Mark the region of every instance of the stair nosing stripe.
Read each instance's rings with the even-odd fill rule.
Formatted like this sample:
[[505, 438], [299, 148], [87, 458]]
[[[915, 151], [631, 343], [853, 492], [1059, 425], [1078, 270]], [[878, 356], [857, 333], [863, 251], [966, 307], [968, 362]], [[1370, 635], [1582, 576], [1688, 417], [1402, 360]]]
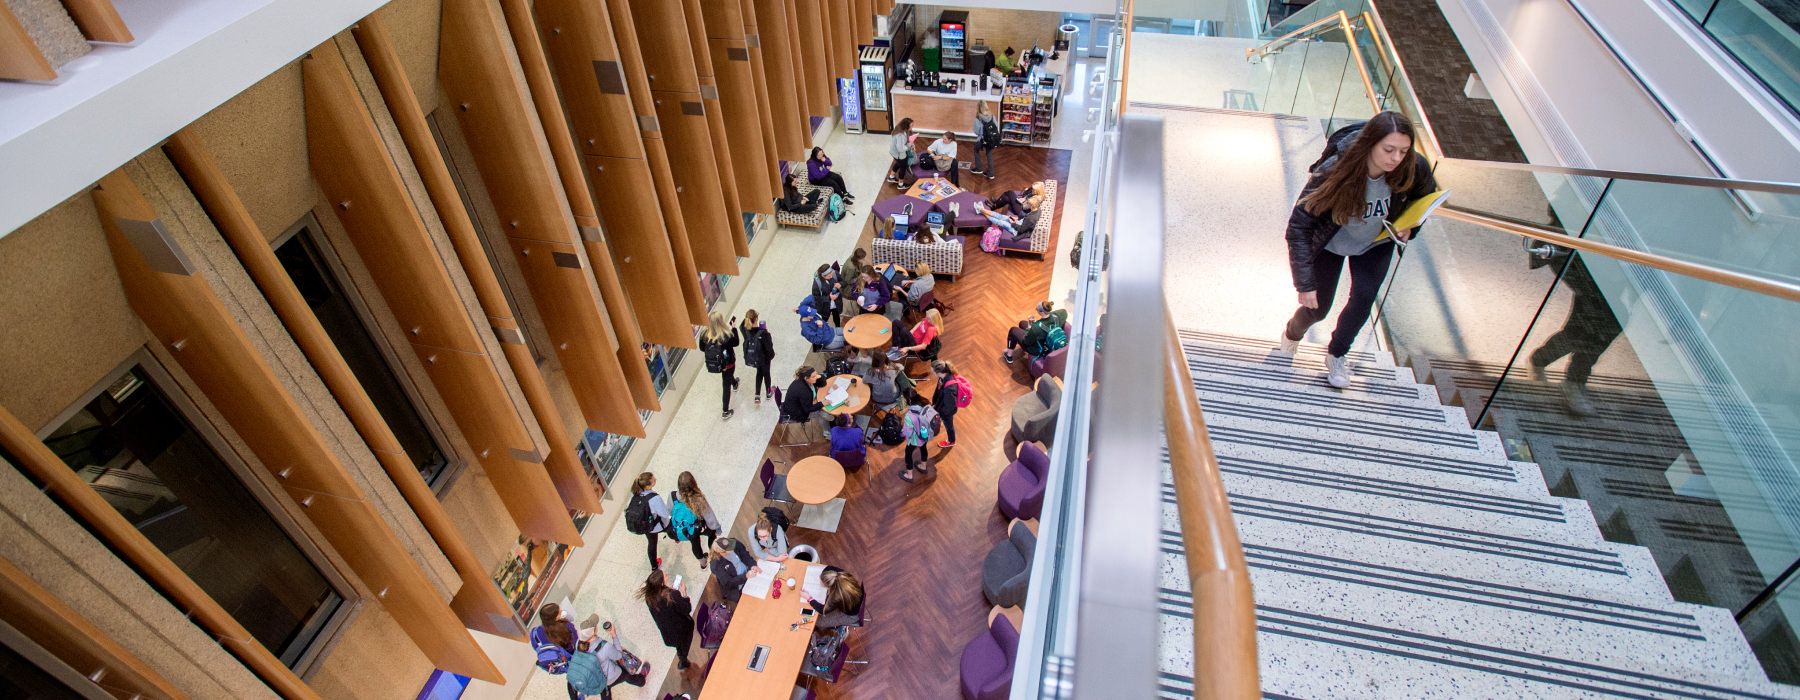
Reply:
[[[1219, 358], [1210, 359], [1203, 357], [1199, 359], [1189, 356], [1187, 360], [1191, 371], [1207, 375], [1226, 375], [1305, 387], [1329, 387], [1319, 375], [1299, 374], [1294, 368], [1275, 365], [1234, 364], [1220, 364], [1231, 360]], [[1389, 383], [1377, 383], [1368, 381], [1354, 382], [1344, 391], [1353, 390], [1372, 397], [1387, 396], [1417, 400], [1426, 400], [1419, 390], [1423, 385], [1403, 383], [1389, 377]]]
[[1246, 385], [1208, 377], [1217, 374], [1202, 367], [1190, 367], [1190, 371], [1200, 373], [1195, 375], [1192, 382], [1197, 391], [1236, 396], [1262, 396], [1272, 394], [1281, 394], [1271, 398], [1342, 410], [1359, 410], [1387, 412], [1400, 417], [1408, 417], [1424, 420], [1440, 420], [1444, 417], [1441, 408], [1411, 404], [1399, 404], [1367, 399], [1359, 399], [1350, 395], [1330, 396], [1321, 394], [1299, 393], [1279, 388]]
[[[1278, 434], [1233, 427], [1208, 425], [1209, 436], [1216, 441], [1270, 449], [1308, 453], [1330, 458], [1349, 459], [1395, 467], [1462, 475], [1517, 483], [1517, 472], [1507, 465], [1493, 465], [1455, 458], [1423, 457], [1380, 448], [1337, 444], [1338, 452], [1328, 453], [1314, 450], [1311, 443], [1300, 443], [1296, 439]], [[1265, 443], [1254, 442], [1255, 438], [1233, 437], [1234, 433], [1276, 438]], [[1419, 458], [1414, 462], [1403, 461], [1405, 457]], [[1291, 441], [1298, 444], [1279, 444]]]
[[1332, 486], [1298, 477], [1275, 474], [1260, 474], [1242, 468], [1221, 466], [1220, 472], [1253, 478], [1326, 488], [1341, 492], [1355, 493], [1381, 498], [1390, 498], [1439, 507], [1486, 513], [1544, 522], [1565, 523], [1565, 518], [1542, 513], [1526, 512], [1494, 506], [1452, 502], [1447, 499], [1442, 500], [1380, 491], [1372, 488], [1343, 484]]
[[[1420, 484], [1399, 480], [1349, 474], [1340, 472], [1237, 456], [1224, 456], [1219, 458], [1221, 464], [1253, 465], [1245, 468], [1257, 468], [1313, 474], [1322, 478], [1329, 477], [1362, 483], [1374, 484], [1444, 494], [1448, 497], [1481, 500], [1497, 506], [1508, 505], [1522, 509], [1534, 509], [1546, 512], [1562, 512], [1561, 506], [1555, 503], [1521, 498], [1515, 496], [1481, 493]], [[1165, 446], [1163, 453], [1168, 454]]]
[[[1253, 477], [1275, 479], [1279, 476], [1298, 483], [1331, 484], [1336, 488], [1408, 500], [1439, 503], [1448, 507], [1468, 508], [1500, 513], [1515, 512], [1525, 517], [1566, 522], [1562, 508], [1557, 504], [1535, 502], [1501, 496], [1492, 496], [1373, 478], [1361, 478], [1299, 467], [1235, 458], [1223, 458], [1219, 459], [1222, 471], [1232, 471]], [[1380, 486], [1390, 486], [1392, 490], [1383, 490]]]
[[1393, 526], [1406, 526], [1450, 532], [1473, 538], [1486, 538], [1509, 541], [1524, 545], [1530, 545], [1616, 559], [1616, 553], [1593, 548], [1534, 540], [1522, 537], [1486, 533], [1468, 529], [1426, 524], [1395, 518], [1370, 514], [1361, 514], [1340, 510], [1315, 506], [1304, 506], [1255, 496], [1227, 494], [1232, 499], [1260, 502], [1266, 504], [1260, 507], [1273, 509], [1282, 508], [1294, 509], [1305, 508], [1309, 514], [1328, 513], [1346, 520], [1358, 518], [1389, 523]]
[[1228, 401], [1214, 401], [1202, 404], [1202, 413], [1224, 417], [1300, 426], [1321, 430], [1330, 430], [1379, 438], [1404, 439], [1449, 447], [1475, 450], [1480, 447], [1480, 439], [1472, 434], [1388, 425], [1374, 425], [1353, 419], [1314, 415], [1296, 415], [1268, 407], [1255, 406]]
[[1624, 576], [1628, 574], [1622, 565], [1609, 565], [1573, 558], [1559, 559], [1551, 555], [1534, 552], [1528, 553], [1511, 553], [1493, 548], [1434, 541], [1418, 536], [1405, 536], [1358, 530], [1353, 528], [1324, 525], [1290, 517], [1281, 517], [1264, 514], [1245, 514], [1248, 516], [1312, 526], [1393, 540], [1409, 542], [1428, 546], [1455, 549], [1557, 566], [1590, 570], [1602, 573]]

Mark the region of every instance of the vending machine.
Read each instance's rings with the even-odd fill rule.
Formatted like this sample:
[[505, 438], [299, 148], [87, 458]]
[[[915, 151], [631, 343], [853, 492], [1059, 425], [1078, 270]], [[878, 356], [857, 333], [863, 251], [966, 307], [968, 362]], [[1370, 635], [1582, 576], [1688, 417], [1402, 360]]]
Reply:
[[885, 46], [865, 46], [859, 47], [858, 81], [860, 89], [863, 128], [872, 133], [890, 133], [894, 121], [891, 111], [889, 95], [892, 79], [889, 63], [890, 48]]
[[967, 25], [968, 13], [964, 11], [947, 11], [941, 12], [939, 20], [940, 57], [942, 71], [948, 73], [965, 73], [967, 66]]

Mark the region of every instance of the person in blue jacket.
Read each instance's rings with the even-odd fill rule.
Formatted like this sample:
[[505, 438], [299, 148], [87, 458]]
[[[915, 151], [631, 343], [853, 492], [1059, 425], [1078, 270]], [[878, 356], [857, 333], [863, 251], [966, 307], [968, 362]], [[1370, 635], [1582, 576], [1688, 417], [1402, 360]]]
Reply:
[[841, 329], [830, 325], [823, 319], [813, 305], [813, 297], [807, 296], [796, 306], [796, 312], [800, 318], [800, 330], [803, 337], [811, 343], [818, 345], [828, 350], [841, 350], [844, 346], [844, 340]]

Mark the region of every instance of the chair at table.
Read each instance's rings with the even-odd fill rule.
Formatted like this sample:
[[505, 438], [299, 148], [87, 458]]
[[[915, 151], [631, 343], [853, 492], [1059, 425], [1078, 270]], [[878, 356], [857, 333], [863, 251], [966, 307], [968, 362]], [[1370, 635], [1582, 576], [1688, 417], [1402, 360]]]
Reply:
[[1061, 378], [1065, 372], [1068, 348], [1066, 346], [1052, 351], [1046, 355], [1034, 357], [1030, 360], [1028, 367], [1033, 379], [1048, 375]]
[[817, 696], [816, 692], [809, 688], [796, 685], [789, 700], [816, 700]]
[[835, 683], [840, 676], [849, 654], [849, 645], [845, 634], [838, 633], [841, 641], [830, 665], [822, 668], [803, 662], [802, 674], [830, 682]]
[[[829, 456], [837, 462], [848, 472], [856, 472], [866, 465], [866, 455], [867, 449], [866, 445], [859, 445], [858, 449], [847, 451], [832, 451]], [[872, 483], [872, 476], [865, 475], [866, 483]]]
[[787, 487], [787, 476], [783, 474], [776, 474], [774, 464], [771, 459], [765, 459], [758, 475], [764, 489], [763, 495], [766, 500], [791, 503], [795, 502]]
[[1009, 696], [1019, 636], [1010, 619], [1003, 615], [995, 615], [987, 630], [966, 645], [961, 655], [960, 668], [961, 693], [964, 700], [1003, 700]]
[[1014, 607], [1022, 604], [1026, 596], [1036, 542], [1036, 537], [1023, 521], [1015, 519], [1009, 527], [1008, 538], [996, 544], [984, 561], [982, 572], [983, 594], [990, 603], [1003, 607]]
[[1037, 379], [1033, 392], [1020, 397], [1015, 403], [1012, 412], [1011, 436], [1019, 443], [1038, 442], [1048, 445], [1052, 443], [1061, 400], [1062, 389], [1055, 378], [1043, 375]]
[[713, 617], [711, 604], [702, 604], [697, 606], [695, 613], [696, 627], [700, 643], [700, 648], [706, 650], [716, 650], [722, 645], [723, 635], [722, 633], [715, 637], [705, 634]]
[[1004, 469], [998, 480], [998, 505], [1001, 512], [1009, 518], [1026, 519], [1035, 519], [1040, 516], [1047, 485], [1049, 462], [1047, 455], [1033, 443], [1024, 443], [1019, 446], [1018, 458]]

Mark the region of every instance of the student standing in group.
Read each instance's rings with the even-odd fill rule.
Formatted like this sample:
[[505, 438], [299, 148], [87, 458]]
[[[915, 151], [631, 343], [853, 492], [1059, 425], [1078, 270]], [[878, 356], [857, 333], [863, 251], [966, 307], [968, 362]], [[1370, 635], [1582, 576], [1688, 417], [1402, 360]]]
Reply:
[[665, 644], [675, 650], [679, 669], [687, 669], [690, 665], [688, 653], [695, 627], [692, 603], [687, 593], [685, 582], [676, 587], [671, 587], [664, 572], [659, 570], [651, 572], [637, 593], [637, 598], [646, 604]]
[[954, 447], [956, 443], [954, 421], [954, 417], [961, 401], [960, 394], [971, 390], [967, 379], [958, 374], [954, 366], [949, 361], [939, 360], [931, 363], [931, 370], [938, 381], [938, 389], [934, 392], [933, 407], [943, 422], [945, 438], [937, 443], [940, 448]]
[[[576, 627], [572, 622], [562, 619], [560, 607], [554, 603], [547, 603], [540, 608], [539, 619], [540, 625], [530, 631], [528, 638], [537, 655], [539, 667], [560, 674], [562, 670], [553, 670], [553, 666], [566, 669], [568, 661], [575, 653], [583, 653], [578, 646], [578, 635]], [[570, 700], [580, 700], [580, 695], [573, 686], [566, 686]]]
[[668, 505], [655, 490], [656, 478], [653, 473], [646, 471], [639, 474], [634, 481], [631, 490], [632, 496], [624, 514], [628, 531], [646, 535], [648, 556], [653, 569], [660, 568], [661, 560], [658, 554], [658, 534], [666, 530], [671, 520], [671, 513]]
[[[970, 171], [974, 175], [985, 175], [990, 179], [996, 178], [992, 152], [1001, 144], [1001, 129], [986, 100], [979, 102], [973, 129], [976, 137], [974, 148], [974, 156]], [[986, 158], [986, 166], [982, 165], [984, 153]]]
[[[1328, 315], [1339, 281], [1340, 272], [1347, 264], [1350, 275], [1350, 292], [1327, 347], [1326, 367], [1330, 386], [1345, 389], [1351, 382], [1345, 355], [1367, 319], [1387, 274], [1394, 247], [1385, 226], [1414, 202], [1437, 189], [1429, 165], [1414, 152], [1414, 126], [1404, 114], [1386, 110], [1359, 127], [1334, 132], [1330, 146], [1337, 150], [1311, 167], [1312, 176], [1293, 209], [1286, 230], [1290, 270], [1300, 303], [1282, 333], [1279, 350], [1292, 356], [1306, 331]], [[1416, 228], [1391, 232], [1403, 244], [1417, 232]]]
[[[934, 430], [933, 423], [939, 416], [922, 395], [915, 392], [909, 394], [908, 401], [909, 406], [902, 420], [905, 446], [904, 452], [905, 468], [898, 476], [909, 483], [915, 480], [915, 469], [920, 472], [927, 471], [929, 467], [927, 444]], [[915, 450], [918, 455], [915, 463]]]
[[957, 158], [959, 147], [952, 133], [946, 129], [938, 140], [933, 141], [928, 150], [933, 159], [935, 169], [941, 174], [947, 173], [952, 184], [960, 187], [958, 162]]
[[747, 573], [754, 566], [756, 561], [749, 553], [741, 541], [730, 538], [719, 538], [712, 543], [709, 568], [717, 583], [721, 596], [726, 602], [735, 605], [741, 596], [744, 585], [748, 578]]
[[747, 311], [740, 327], [745, 363], [756, 370], [753, 382], [753, 394], [756, 404], [760, 406], [765, 395], [773, 397], [770, 365], [775, 353], [771, 334], [760, 320], [758, 312], [753, 309]]
[[704, 559], [706, 555], [700, 541], [702, 536], [706, 537], [709, 543], [720, 535], [723, 530], [708, 500], [698, 486], [695, 478], [690, 471], [683, 471], [678, 477], [678, 489], [673, 495], [674, 500], [685, 507], [693, 514], [695, 521], [693, 532], [689, 538], [692, 552], [697, 559]]
[[889, 155], [893, 160], [889, 173], [888, 183], [902, 189], [909, 186], [911, 177], [910, 166], [912, 161], [916, 156], [911, 146], [915, 134], [912, 131], [913, 119], [904, 117], [894, 128], [890, 143]]
[[821, 147], [813, 147], [807, 163], [809, 183], [818, 186], [829, 187], [842, 196], [847, 204], [853, 204], [855, 196], [849, 192], [844, 179], [840, 174], [832, 171], [832, 160], [826, 155]]
[[850, 257], [842, 263], [842, 275], [845, 279], [858, 278], [864, 269], [872, 268], [873, 264], [868, 260], [869, 256], [867, 250], [863, 248], [856, 248]]
[[735, 326], [735, 317], [728, 323], [721, 312], [712, 312], [709, 317], [708, 329], [701, 333], [698, 343], [699, 349], [703, 352], [707, 371], [721, 375], [722, 390], [722, 419], [730, 419], [735, 412], [731, 407], [731, 396], [740, 381], [735, 377], [736, 357], [735, 348], [740, 344], [740, 336]]
[[835, 272], [828, 263], [819, 265], [814, 278], [811, 291], [813, 306], [821, 318], [829, 318], [833, 327], [841, 326], [841, 285]]

